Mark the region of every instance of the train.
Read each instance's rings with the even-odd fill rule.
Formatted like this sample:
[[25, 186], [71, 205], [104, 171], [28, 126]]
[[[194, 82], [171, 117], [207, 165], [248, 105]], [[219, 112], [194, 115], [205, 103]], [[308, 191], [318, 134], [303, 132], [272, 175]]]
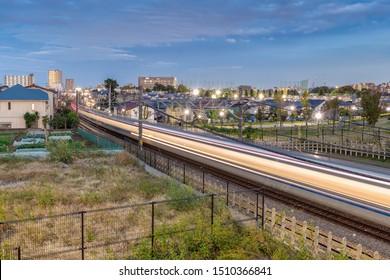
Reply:
[[[363, 170], [357, 173], [321, 165], [239, 143], [219, 138], [200, 135], [149, 124], [143, 124], [142, 138], [143, 142], [155, 147], [212, 167], [226, 171], [254, 182], [289, 193], [331, 208], [390, 228], [390, 180], [380, 177], [367, 176]], [[109, 116], [84, 109], [79, 109], [79, 115], [99, 125], [129, 138], [138, 139], [138, 121]]]

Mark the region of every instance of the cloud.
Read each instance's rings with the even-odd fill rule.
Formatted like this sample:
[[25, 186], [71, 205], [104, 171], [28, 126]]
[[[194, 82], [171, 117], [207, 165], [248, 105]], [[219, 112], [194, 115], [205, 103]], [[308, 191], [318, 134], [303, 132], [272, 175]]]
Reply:
[[190, 71], [213, 71], [230, 70], [241, 70], [244, 68], [241, 66], [218, 66], [214, 67], [198, 68], [192, 68], [188, 70]]
[[137, 56], [129, 53], [124, 50], [116, 48], [104, 47], [97, 46], [81, 47], [62, 46], [48, 45], [44, 45], [41, 49], [28, 52], [26, 57], [37, 57], [42, 56], [55, 58], [59, 60], [80, 60], [78, 59], [87, 60], [140, 60]]
[[232, 44], [236, 43], [236, 39], [232, 38], [227, 38], [226, 41], [227, 43], [231, 43]]
[[180, 64], [174, 62], [160, 61], [155, 61], [157, 62], [153, 62], [147, 65], [147, 67], [153, 68], [156, 67], [167, 67], [176, 66]]

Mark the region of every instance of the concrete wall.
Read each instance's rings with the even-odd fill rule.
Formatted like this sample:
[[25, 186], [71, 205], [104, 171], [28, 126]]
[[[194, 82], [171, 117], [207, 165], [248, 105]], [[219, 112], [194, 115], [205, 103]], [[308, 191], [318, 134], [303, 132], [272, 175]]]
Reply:
[[[39, 101], [33, 100], [35, 101], [0, 101], [0, 123], [11, 123], [11, 128], [26, 128], [26, 126], [24, 118], [24, 114], [27, 112], [32, 113], [36, 111], [38, 112], [40, 117], [38, 121], [38, 128], [44, 128], [42, 122], [42, 117], [48, 115], [50, 112], [48, 104], [46, 101]], [[9, 111], [8, 103], [11, 102], [11, 108]], [[34, 103], [34, 110], [32, 109]]]

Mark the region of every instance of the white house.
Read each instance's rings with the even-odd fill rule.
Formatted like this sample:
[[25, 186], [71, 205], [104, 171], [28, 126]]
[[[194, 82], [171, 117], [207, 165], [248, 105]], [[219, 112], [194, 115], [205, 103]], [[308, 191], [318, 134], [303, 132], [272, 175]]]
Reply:
[[50, 115], [54, 109], [49, 107], [49, 95], [45, 92], [39, 89], [28, 89], [18, 84], [0, 93], [0, 128], [26, 128], [24, 116], [26, 112], [33, 113], [38, 112], [40, 117], [36, 125], [37, 128], [44, 128], [42, 121], [42, 117]]

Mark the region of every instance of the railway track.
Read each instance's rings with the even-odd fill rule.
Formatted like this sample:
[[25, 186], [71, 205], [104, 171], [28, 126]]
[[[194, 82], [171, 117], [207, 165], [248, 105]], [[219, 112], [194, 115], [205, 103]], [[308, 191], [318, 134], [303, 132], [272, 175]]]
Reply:
[[[201, 170], [207, 170], [207, 173], [240, 186], [245, 189], [248, 189], [261, 192], [264, 187], [266, 197], [274, 200], [291, 207], [311, 214], [334, 223], [337, 223], [354, 230], [371, 236], [385, 242], [390, 242], [390, 228], [363, 219], [355, 216], [338, 211], [322, 205], [290, 194], [258, 183], [244, 179], [232, 174], [208, 165], [198, 163], [179, 155], [156, 148], [147, 144], [144, 144], [145, 149], [149, 149], [156, 152], [161, 155], [169, 158], [174, 161], [180, 162], [190, 167]], [[95, 123], [85, 118], [81, 118], [85, 125], [84, 126], [89, 129], [93, 128], [104, 132], [104, 133], [121, 140], [136, 142], [135, 140], [116, 131], [111, 130], [105, 127], [102, 127]]]

